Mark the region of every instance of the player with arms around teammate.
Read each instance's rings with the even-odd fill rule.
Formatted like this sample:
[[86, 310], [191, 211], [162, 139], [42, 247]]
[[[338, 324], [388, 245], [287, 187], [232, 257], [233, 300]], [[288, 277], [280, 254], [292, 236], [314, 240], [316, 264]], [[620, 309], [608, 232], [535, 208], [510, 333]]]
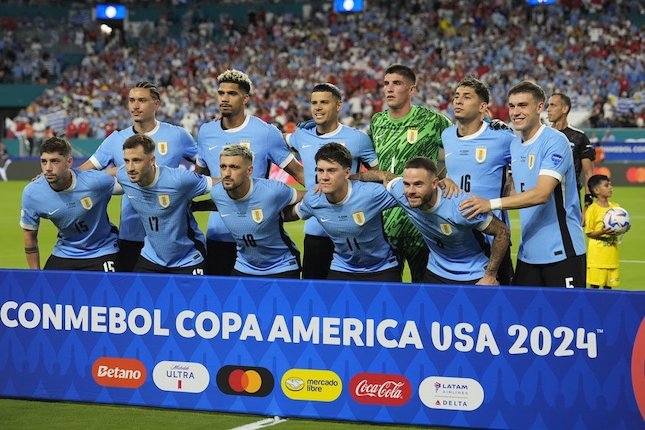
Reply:
[[510, 209], [520, 209], [521, 239], [513, 284], [525, 286], [555, 286], [584, 288], [586, 275], [586, 256], [584, 236], [581, 225], [581, 214], [572, 153], [569, 142], [563, 133], [540, 124], [540, 114], [543, 110], [546, 97], [541, 87], [530, 81], [523, 81], [510, 88], [508, 96], [509, 114], [515, 129], [522, 134], [511, 143], [511, 163], [516, 194], [491, 200], [474, 196], [463, 201], [462, 208], [466, 216], [473, 216], [493, 210]]
[[107, 206], [115, 187], [114, 177], [102, 172], [91, 171], [87, 172], [72, 168], [72, 148], [69, 142], [61, 138], [55, 137], [47, 139], [40, 147], [40, 158], [42, 175], [26, 186], [23, 192], [20, 224], [23, 229], [25, 251], [29, 269], [40, 269], [40, 258], [37, 235], [41, 218], [50, 219], [58, 229], [58, 239], [43, 269], [50, 270], [80, 270], [113, 272], [119, 269], [117, 231], [116, 227], [110, 223], [107, 213]]
[[134, 268], [134, 272], [144, 272], [204, 275], [203, 264], [206, 250], [204, 238], [190, 209], [190, 204], [193, 198], [208, 193], [213, 185], [211, 178], [192, 173], [185, 169], [156, 165], [155, 144], [152, 138], [144, 134], [138, 134], [127, 138], [123, 145], [123, 157], [125, 164], [117, 170], [116, 176], [124, 191], [123, 199], [128, 199], [141, 220], [145, 231], [144, 245]]
[[[311, 114], [316, 127], [311, 129], [299, 128], [292, 134], [286, 136], [287, 144], [298, 152], [305, 171], [305, 186], [309, 191], [316, 188], [317, 165], [315, 157], [320, 148], [330, 142], [338, 142], [345, 146], [351, 154], [351, 172], [357, 173], [363, 163], [369, 169], [378, 168], [378, 160], [372, 143], [368, 135], [354, 128], [343, 125], [339, 122], [339, 114], [343, 104], [341, 92], [335, 85], [327, 83], [319, 83], [314, 86], [311, 95]], [[303, 279], [326, 279], [328, 274], [334, 251], [334, 244], [327, 234], [325, 228], [318, 221], [316, 217], [309, 217], [305, 223], [305, 227], [303, 271]]]
[[[397, 64], [389, 67], [384, 71], [383, 92], [388, 109], [372, 116], [369, 132], [375, 147], [381, 169], [401, 176], [405, 163], [416, 156], [423, 156], [437, 161], [440, 155], [442, 131], [451, 126], [450, 120], [443, 115], [427, 108], [412, 104], [412, 97], [416, 90], [416, 75], [409, 67]], [[413, 282], [422, 282], [428, 256], [428, 250], [421, 235], [414, 227], [401, 208], [395, 208], [385, 213], [385, 230], [392, 244], [396, 247], [401, 261], [406, 260], [409, 264]]]
[[[452, 102], [457, 124], [443, 131], [442, 138], [445, 155], [446, 176], [458, 184], [466, 192], [489, 199], [498, 198], [509, 194], [512, 190], [512, 179], [509, 172], [510, 162], [510, 145], [515, 136], [510, 130], [494, 130], [482, 119], [486, 114], [490, 96], [487, 86], [475, 78], [465, 78], [457, 84]], [[497, 273], [500, 284], [510, 286], [513, 273], [510, 246]], [[492, 213], [509, 226], [508, 215], [505, 211], [496, 210]], [[486, 235], [488, 242], [492, 244], [493, 237]]]
[[[134, 126], [113, 133], [104, 140], [94, 154], [81, 166], [81, 170], [96, 169], [103, 169], [111, 165], [119, 167], [124, 166], [123, 153], [123, 145], [126, 139], [137, 134], [144, 134], [152, 138], [155, 143], [155, 163], [161, 166], [178, 167], [182, 158], [193, 161], [197, 151], [195, 142], [191, 135], [183, 128], [156, 120], [156, 114], [160, 107], [160, 95], [156, 86], [152, 82], [140, 81], [130, 89], [128, 97], [128, 107]], [[132, 271], [143, 245], [145, 233], [139, 217], [127, 198], [122, 198], [119, 234], [120, 255], [123, 271]]]
[[237, 244], [237, 256], [235, 265], [230, 275], [241, 276], [283, 278], [300, 278], [300, 253], [283, 228], [283, 209], [300, 201], [304, 193], [275, 180], [253, 177], [254, 164], [252, 151], [245, 145], [236, 144], [225, 147], [220, 153], [220, 173], [221, 181], [212, 188], [211, 197], [225, 225], [230, 231]]
[[[263, 178], [268, 178], [272, 162], [291, 174], [299, 183], [304, 184], [303, 169], [287, 146], [281, 133], [275, 126], [266, 123], [256, 116], [247, 115], [245, 108], [252, 93], [252, 83], [246, 74], [237, 70], [228, 70], [218, 76], [218, 101], [221, 119], [209, 122], [201, 126], [198, 135], [199, 154], [196, 165], [196, 173], [208, 173], [214, 176], [220, 171], [220, 154], [224, 147], [233, 144], [246, 145], [253, 152], [253, 176]], [[211, 212], [206, 235], [208, 254], [206, 268], [207, 274], [228, 276], [235, 265], [236, 251], [236, 244], [234, 239], [217, 212]]]
[[308, 191], [302, 202], [295, 206], [287, 216], [295, 215], [303, 219], [315, 217], [334, 243], [334, 252], [330, 270], [327, 279], [342, 280], [389, 282], [401, 282], [401, 274], [398, 261], [393, 248], [388, 242], [383, 229], [382, 211], [396, 206], [397, 202], [382, 185], [354, 180], [349, 180], [353, 160], [353, 156], [345, 146], [333, 141], [322, 146], [315, 155], [317, 182], [322, 192]]

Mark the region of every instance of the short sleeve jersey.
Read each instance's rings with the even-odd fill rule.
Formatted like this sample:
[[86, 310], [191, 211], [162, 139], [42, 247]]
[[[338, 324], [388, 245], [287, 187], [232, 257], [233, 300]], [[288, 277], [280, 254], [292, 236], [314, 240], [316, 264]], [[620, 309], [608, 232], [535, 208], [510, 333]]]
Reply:
[[[588, 245], [587, 266], [593, 268], [614, 269], [619, 267], [619, 251], [617, 241], [607, 241], [589, 238]], [[607, 211], [611, 208], [620, 206], [614, 202], [610, 202], [608, 207], [601, 207], [597, 202], [593, 202], [587, 209], [585, 213], [585, 233], [590, 233], [595, 231], [599, 231], [603, 229], [603, 219]]]

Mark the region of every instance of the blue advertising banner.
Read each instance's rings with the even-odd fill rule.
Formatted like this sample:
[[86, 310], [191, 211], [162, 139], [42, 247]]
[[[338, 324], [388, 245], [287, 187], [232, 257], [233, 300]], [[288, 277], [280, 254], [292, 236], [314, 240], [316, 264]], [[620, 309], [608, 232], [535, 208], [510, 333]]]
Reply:
[[0, 270], [0, 396], [95, 402], [342, 420], [487, 428], [632, 429], [645, 426], [645, 292], [418, 285], [177, 276]]
[[618, 161], [641, 161], [645, 160], [645, 143], [641, 142], [636, 142], [632, 143], [628, 142], [603, 142], [601, 146], [605, 154], [605, 162]]

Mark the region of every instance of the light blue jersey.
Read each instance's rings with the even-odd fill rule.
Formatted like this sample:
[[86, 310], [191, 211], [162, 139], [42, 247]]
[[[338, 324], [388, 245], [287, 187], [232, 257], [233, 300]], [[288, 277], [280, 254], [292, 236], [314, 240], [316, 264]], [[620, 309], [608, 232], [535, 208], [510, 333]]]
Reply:
[[60, 191], [53, 190], [43, 175], [26, 186], [23, 192], [20, 225], [25, 230], [39, 230], [40, 218], [50, 219], [58, 229], [58, 238], [53, 250], [52, 255], [63, 258], [84, 259], [100, 257], [118, 252], [117, 233], [116, 227], [110, 223], [107, 213], [107, 207], [115, 185], [115, 178], [103, 172], [72, 169], [72, 184], [68, 189]]
[[387, 240], [384, 230], [381, 212], [397, 205], [397, 201], [392, 197], [382, 185], [357, 181], [348, 181], [348, 194], [341, 202], [335, 204], [328, 201], [326, 195], [322, 193], [308, 192], [301, 203], [296, 206], [296, 212], [301, 219], [316, 218], [334, 243], [334, 253], [330, 268], [335, 271], [357, 273], [368, 273], [382, 271], [398, 266], [398, 262], [394, 253], [394, 249]]
[[281, 182], [267, 179], [253, 178], [247, 195], [237, 200], [231, 198], [223, 187], [221, 182], [216, 184], [211, 192], [211, 196], [225, 225], [231, 232], [237, 245], [237, 257], [234, 269], [240, 272], [251, 275], [270, 275], [282, 273], [299, 269], [299, 253], [295, 245], [284, 230], [281, 212], [287, 205], [295, 203], [297, 196], [297, 191]]
[[[208, 168], [212, 177], [219, 177], [220, 171], [220, 153], [224, 147], [233, 144], [248, 145], [254, 154], [253, 165], [253, 177], [262, 178], [268, 178], [272, 162], [282, 168], [286, 167], [295, 158], [288, 148], [279, 130], [274, 126], [266, 123], [255, 116], [247, 115], [243, 124], [233, 129], [223, 129], [220, 120], [203, 124], [200, 128], [198, 135], [198, 152], [197, 165], [203, 168]], [[224, 242], [235, 242], [234, 238], [224, 224], [218, 212], [211, 212], [206, 235], [209, 240]]]
[[[197, 153], [197, 146], [191, 135], [183, 128], [162, 122], [157, 122], [157, 126], [151, 131], [146, 134], [156, 142], [155, 155], [156, 163], [161, 166], [178, 167], [181, 160], [186, 159], [193, 160]], [[89, 159], [96, 169], [103, 169], [111, 165], [119, 167], [124, 164], [123, 155], [123, 144], [127, 138], [135, 134], [133, 126], [123, 130], [114, 132], [104, 140], [96, 151]], [[145, 235], [144, 230], [139, 217], [126, 198], [122, 198], [119, 239], [142, 242]]]
[[[307, 190], [313, 190], [316, 185], [316, 168], [315, 155], [322, 145], [332, 142], [341, 143], [352, 153], [352, 160], [351, 173], [358, 173], [362, 163], [372, 167], [377, 167], [378, 161], [373, 143], [367, 134], [356, 129], [339, 124], [336, 130], [326, 134], [318, 135], [315, 128], [311, 129], [297, 129], [294, 133], [287, 136], [287, 143], [299, 153], [305, 174], [305, 186]], [[320, 236], [327, 236], [325, 230], [314, 216], [305, 221], [304, 233], [309, 235]]]
[[427, 269], [436, 275], [450, 280], [461, 281], [479, 280], [483, 276], [489, 260], [485, 253], [487, 245], [482, 231], [486, 229], [492, 220], [492, 214], [481, 214], [469, 220], [463, 216], [459, 208], [462, 201], [467, 198], [467, 194], [463, 193], [449, 199], [439, 193], [436, 203], [430, 210], [426, 211], [419, 208], [411, 208], [405, 196], [402, 178], [396, 178], [387, 185], [387, 189], [396, 199], [414, 225], [421, 233], [431, 252], [428, 260]]
[[[509, 130], [492, 130], [487, 123], [483, 122], [481, 128], [472, 135], [461, 137], [457, 135], [457, 126], [452, 126], [443, 131], [441, 136], [445, 153], [446, 176], [459, 185], [461, 189], [479, 197], [490, 199], [502, 197], [503, 191], [506, 184], [506, 175], [511, 162], [510, 147], [515, 135]], [[506, 211], [494, 210], [493, 214], [503, 221], [510, 227], [510, 223]], [[488, 241], [492, 244], [493, 236], [487, 236]]]
[[538, 176], [543, 175], [550, 176], [560, 181], [546, 203], [526, 208], [520, 209], [521, 233], [521, 240], [519, 248], [518, 259], [528, 264], [548, 264], [585, 254], [585, 240], [581, 220], [581, 212], [572, 153], [568, 139], [563, 133], [543, 125], [529, 141], [522, 142], [520, 137], [516, 137], [511, 147], [512, 168], [516, 192], [520, 193], [537, 186]]
[[145, 229], [144, 245], [141, 251], [141, 256], [153, 263], [170, 268], [195, 266], [204, 260], [205, 248], [204, 238], [190, 209], [190, 203], [193, 198], [210, 192], [212, 184], [210, 177], [194, 174], [185, 169], [156, 166], [155, 178], [151, 184], [145, 187], [131, 182], [124, 167], [119, 168], [116, 176], [124, 191], [123, 199], [128, 199], [142, 222]]

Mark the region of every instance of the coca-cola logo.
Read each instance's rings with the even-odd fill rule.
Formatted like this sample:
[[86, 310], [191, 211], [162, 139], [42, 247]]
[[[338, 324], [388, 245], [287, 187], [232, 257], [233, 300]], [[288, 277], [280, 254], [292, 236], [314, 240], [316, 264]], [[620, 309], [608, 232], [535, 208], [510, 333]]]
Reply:
[[401, 375], [391, 374], [369, 373], [359, 373], [352, 378], [350, 382], [350, 392], [354, 400], [360, 403], [377, 405], [400, 406], [408, 402], [411, 397], [412, 393], [411, 385], [407, 379]]

